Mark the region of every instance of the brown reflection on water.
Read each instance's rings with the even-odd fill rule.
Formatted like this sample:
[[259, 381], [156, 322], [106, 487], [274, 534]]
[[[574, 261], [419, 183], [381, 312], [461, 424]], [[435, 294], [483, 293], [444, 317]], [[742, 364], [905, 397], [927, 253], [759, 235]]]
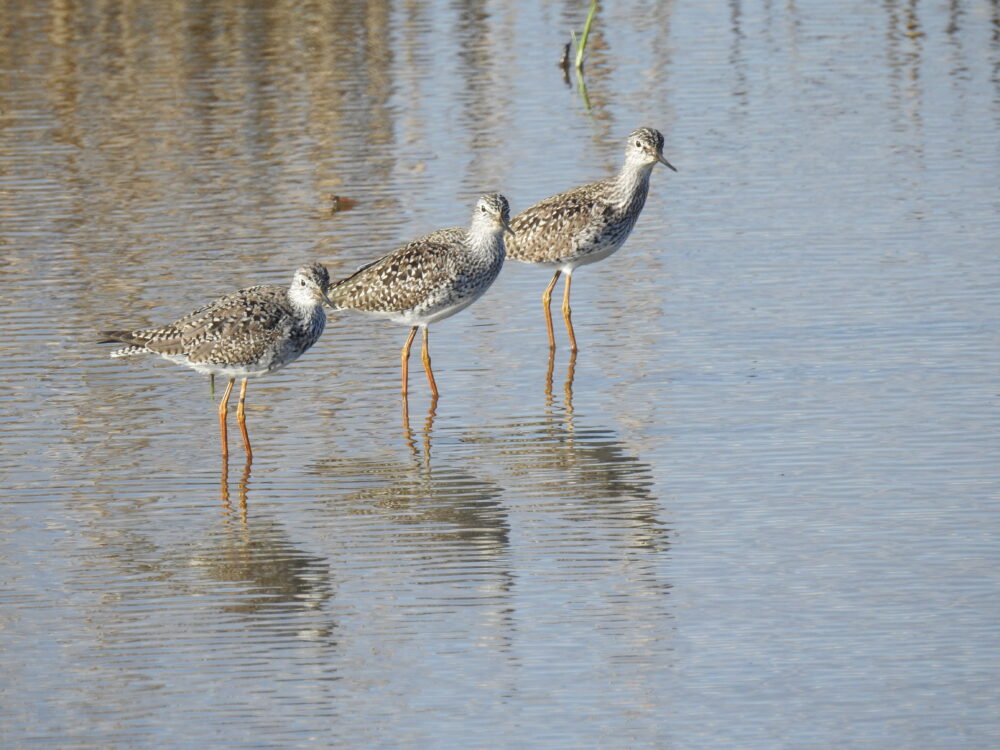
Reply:
[[[349, 183], [365, 209], [383, 214], [397, 199], [381, 186], [395, 169], [391, 17], [389, 2], [340, 2], [330, 5], [215, 3], [81, 3], [65, 0], [44, 4], [15, 0], [5, 5], [0, 24], [6, 31], [0, 53], [4, 128], [0, 128], [0, 152], [10, 190], [0, 194], [0, 245], [17, 247], [9, 263], [0, 260], [0, 272], [18, 282], [28, 308], [44, 307], [43, 320], [59, 330], [32, 329], [40, 336], [79, 343], [78, 362], [107, 356], [88, 346], [96, 330], [117, 324], [139, 326], [182, 314], [218, 294], [252, 283], [277, 282], [302, 258], [299, 249], [315, 242], [340, 246], [328, 228], [338, 226], [327, 201]], [[130, 372], [113, 381], [83, 367], [78, 418], [68, 425], [84, 447], [113, 423], [156, 413], [144, 404], [104, 419]], [[30, 282], [59, 282], [46, 297], [31, 293]], [[358, 188], [359, 176], [378, 187], [374, 197]], [[138, 382], [149, 370], [135, 369]], [[165, 383], [178, 376], [162, 372]]]
[[504, 488], [515, 496], [531, 498], [534, 505], [578, 521], [588, 522], [598, 519], [623, 521], [632, 547], [658, 552], [669, 547], [668, 527], [661, 517], [661, 503], [651, 492], [654, 482], [651, 466], [633, 455], [612, 430], [580, 425], [573, 412], [571, 385], [575, 363], [570, 361], [568, 371], [565, 406], [561, 409], [551, 402], [542, 417], [527, 417], [470, 431], [461, 440], [476, 446], [479, 459], [487, 465], [500, 467]]
[[[407, 400], [403, 399], [403, 439], [410, 452], [410, 461], [402, 461], [390, 456], [381, 458], [359, 455], [346, 455], [329, 458], [316, 463], [310, 471], [316, 475], [331, 478], [339, 489], [336, 501], [337, 511], [358, 515], [378, 514], [398, 524], [448, 528], [428, 533], [427, 538], [433, 541], [457, 540], [477, 553], [501, 554], [509, 545], [509, 524], [501, 501], [502, 487], [489, 480], [475, 475], [472, 470], [480, 461], [436, 464], [432, 457], [433, 428], [437, 406], [436, 398], [430, 401], [418, 442], [410, 423]], [[354, 491], [342, 491], [352, 486], [358, 486]]]
[[[39, 138], [32, 165], [12, 159], [14, 177], [49, 179], [59, 185], [58, 200], [58, 229], [70, 232], [64, 250], [73, 265], [73, 285], [90, 293], [78, 295], [75, 304], [88, 314], [92, 300], [111, 294], [130, 309], [140, 309], [143, 291], [107, 272], [106, 259], [119, 268], [141, 269], [150, 282], [170, 282], [182, 277], [187, 254], [256, 266], [267, 262], [274, 250], [260, 241], [274, 232], [267, 219], [276, 208], [315, 218], [315, 207], [350, 180], [328, 155], [332, 147], [349, 154], [375, 180], [387, 178], [394, 166], [391, 62], [388, 2], [344, 2], [328, 7], [282, 3], [248, 7], [241, 3], [183, 4], [174, 3], [85, 5], [59, 0], [46, 6], [16, 1], [4, 6], [8, 22], [45, 28], [43, 45], [31, 34], [9, 33], [0, 51], [0, 64], [8, 73], [7, 121], [19, 134], [16, 144], [0, 136], [0, 150], [25, 152], [24, 138]], [[16, 204], [24, 197], [15, 197], [13, 215], [21, 220], [36, 213]], [[202, 247], [180, 246], [195, 232]], [[109, 260], [93, 254], [95, 247], [115, 255]], [[37, 128], [39, 116], [49, 121], [49, 128]]]
[[749, 99], [746, 57], [743, 50], [745, 35], [742, 26], [742, 5], [741, 0], [730, 0], [730, 26], [732, 33], [732, 38], [729, 56], [729, 62], [733, 73], [733, 85], [732, 98], [734, 107], [739, 114], [747, 114]]
[[350, 456], [328, 459], [314, 465], [313, 471], [317, 475], [335, 477], [339, 486], [362, 485], [358, 490], [337, 494], [336, 507], [351, 514], [366, 515], [374, 512], [398, 524], [448, 528], [426, 533], [431, 541], [457, 540], [477, 554], [501, 554], [509, 545], [509, 525], [500, 499], [503, 489], [489, 480], [480, 478], [461, 467], [448, 466], [435, 468], [428, 455], [409, 463]]
[[193, 549], [190, 564], [198, 567], [206, 577], [219, 584], [239, 584], [240, 596], [220, 604], [220, 610], [250, 616], [287, 609], [318, 608], [332, 596], [330, 567], [325, 558], [311, 556], [295, 548], [281, 528], [271, 519], [250, 519], [247, 523], [228, 527], [211, 539], [212, 544]]
[[468, 0], [457, 9], [454, 33], [459, 64], [456, 72], [460, 78], [462, 107], [459, 114], [463, 134], [467, 134], [469, 152], [477, 155], [470, 162], [463, 178], [463, 184], [470, 195], [498, 189], [507, 175], [516, 167], [516, 156], [509, 152], [508, 133], [515, 124], [516, 102], [513, 98], [517, 90], [504, 82], [505, 66], [497, 64], [507, 52], [504, 48], [510, 38], [504, 32], [508, 19], [501, 9], [493, 19], [487, 9], [490, 4], [482, 0]]
[[888, 0], [882, 5], [886, 16], [886, 58], [889, 68], [889, 84], [892, 97], [889, 107], [895, 119], [894, 127], [899, 137], [899, 145], [910, 157], [922, 160], [924, 155], [923, 138], [923, 85], [921, 81], [921, 71], [925, 33], [923, 29], [916, 0], [907, 0], [904, 4], [894, 0]]
[[[595, 12], [585, 50], [582, 71], [573, 70], [573, 84], [578, 92], [580, 110], [586, 113], [594, 122], [603, 124], [602, 138], [607, 136], [607, 127], [611, 118], [611, 107], [615, 100], [611, 66], [614, 56], [605, 34], [607, 19], [603, 6], [599, 3]], [[564, 28], [573, 30], [578, 44], [580, 42], [590, 4], [569, 2], [563, 5], [561, 13]], [[552, 52], [553, 71], [557, 70], [556, 66], [561, 50], [554, 48]], [[570, 67], [575, 67], [576, 46], [570, 45]]]
[[[252, 457], [247, 456], [241, 477], [237, 484], [239, 520], [245, 525], [247, 521], [248, 507], [247, 499], [252, 462]], [[230, 498], [229, 477], [229, 458], [223, 455], [220, 483], [221, 503], [227, 520], [232, 516], [233, 510]]]
[[[533, 433], [529, 432], [517, 442], [523, 449], [516, 452], [520, 460], [511, 463], [513, 469], [530, 479], [529, 483], [533, 488], [555, 494], [565, 493], [568, 485], [572, 488], [571, 493], [578, 499], [614, 504], [629, 500], [637, 500], [652, 506], [657, 505], [649, 490], [652, 485], [651, 467], [627, 451], [610, 430], [578, 427], [572, 414], [556, 412]], [[506, 450], [509, 459], [511, 452], [509, 446]]]
[[[569, 417], [573, 412], [572, 400], [577, 356], [577, 352], [570, 350], [565, 379], [563, 384], [564, 404], [563, 408]], [[556, 349], [549, 349], [548, 362], [545, 380], [545, 403], [547, 413], [551, 413], [554, 404], [553, 389], [553, 382], [556, 353]]]
[[993, 46], [993, 55], [994, 57], [992, 69], [992, 80], [996, 88], [995, 101], [1000, 102], [1000, 0], [991, 0], [991, 39]]
[[[422, 428], [422, 454], [425, 467], [429, 467], [431, 452], [431, 436], [439, 397], [431, 395], [426, 417]], [[414, 456], [420, 459], [421, 449], [417, 445], [414, 433], [410, 424], [409, 401], [405, 394], [402, 398], [402, 415], [404, 440]]]
[[[147, 648], [157, 652], [167, 643], [179, 664], [198, 651], [197, 644], [207, 642], [217, 612], [237, 614], [241, 622], [256, 628], [288, 628], [290, 620], [272, 617], [276, 614], [321, 610], [333, 594], [331, 569], [325, 558], [312, 556], [297, 548], [281, 525], [269, 517], [242, 517], [241, 523], [199, 524], [197, 519], [185, 519], [181, 536], [174, 536], [169, 529], [177, 519], [168, 513], [161, 524], [156, 522], [157, 503], [150, 499], [125, 502], [98, 502], [88, 493], [73, 499], [91, 515], [82, 521], [77, 533], [82, 544], [62, 584], [79, 617], [69, 629], [64, 648], [73, 655], [73, 671], [93, 670], [110, 678], [83, 682], [100, 706], [104, 690], [130, 692], [129, 678], [151, 666], [142, 661]], [[186, 640], [183, 646], [171, 640], [180, 634]], [[233, 636], [240, 636], [240, 627], [234, 627]]]

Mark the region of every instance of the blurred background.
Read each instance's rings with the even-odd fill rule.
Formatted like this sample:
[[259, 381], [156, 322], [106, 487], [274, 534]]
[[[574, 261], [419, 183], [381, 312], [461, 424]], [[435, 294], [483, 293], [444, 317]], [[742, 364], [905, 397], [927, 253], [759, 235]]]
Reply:
[[[592, 23], [582, 78], [557, 66], [571, 31], [582, 32], [589, 3], [443, 0], [424, 2], [7, 1], [0, 17], [0, 404], [0, 743], [7, 747], [827, 747], [995, 747], [999, 740], [1000, 333], [1000, 4], [995, 0], [717, 0], [601, 0]], [[516, 212], [552, 193], [612, 174], [621, 163], [626, 134], [641, 124], [662, 130], [676, 174], [657, 167], [640, 222], [619, 254], [575, 274], [572, 298], [580, 355], [570, 359], [557, 313], [557, 353], [550, 359], [539, 301], [550, 272], [510, 262], [482, 301], [430, 329], [440, 400], [434, 409], [415, 361], [407, 416], [400, 411], [398, 368], [405, 327], [338, 312], [315, 347], [286, 371], [250, 383], [247, 414], [256, 458], [245, 466], [238, 438], [225, 465], [207, 379], [161, 360], [110, 360], [98, 329], [163, 324], [230, 290], [258, 283], [288, 284], [297, 265], [318, 259], [337, 278], [433, 228], [467, 224], [477, 195], [501, 190]]]

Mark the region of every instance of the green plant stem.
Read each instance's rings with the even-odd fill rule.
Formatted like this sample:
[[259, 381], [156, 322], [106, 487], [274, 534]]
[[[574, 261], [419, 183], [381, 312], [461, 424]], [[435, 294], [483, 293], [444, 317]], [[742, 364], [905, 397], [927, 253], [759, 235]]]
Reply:
[[597, 0], [591, 0], [591, 3], [580, 42], [577, 46], [577, 53], [575, 63], [575, 67], [578, 71], [582, 71], [583, 63], [583, 57], [591, 26], [596, 10], [597, 4]]

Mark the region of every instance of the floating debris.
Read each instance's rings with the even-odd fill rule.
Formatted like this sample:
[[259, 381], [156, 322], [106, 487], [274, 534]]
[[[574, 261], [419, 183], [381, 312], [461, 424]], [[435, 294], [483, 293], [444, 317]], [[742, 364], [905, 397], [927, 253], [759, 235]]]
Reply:
[[334, 194], [327, 195], [327, 205], [331, 214], [353, 209], [357, 205], [357, 201], [347, 197]]

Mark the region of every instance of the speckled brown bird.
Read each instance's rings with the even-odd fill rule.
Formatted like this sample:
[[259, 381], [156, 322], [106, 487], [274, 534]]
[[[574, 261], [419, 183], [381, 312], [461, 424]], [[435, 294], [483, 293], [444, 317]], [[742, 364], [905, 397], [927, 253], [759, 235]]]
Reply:
[[245, 399], [248, 379], [275, 372], [294, 361], [317, 341], [325, 328], [326, 316], [323, 303], [330, 304], [327, 294], [329, 279], [327, 269], [317, 262], [297, 269], [290, 286], [263, 285], [246, 288], [224, 296], [170, 324], [157, 328], [103, 331], [100, 343], [122, 343], [127, 345], [112, 352], [111, 357], [155, 354], [204, 374], [226, 376], [230, 381], [219, 406], [219, 416], [223, 455], [228, 456], [226, 417], [230, 395], [236, 378], [242, 378], [237, 417], [248, 458], [253, 457], [245, 422]]
[[584, 185], [542, 200], [517, 215], [511, 223], [514, 235], [507, 243], [508, 258], [555, 269], [555, 273], [542, 296], [550, 348], [556, 348], [550, 309], [551, 294], [561, 273], [566, 273], [562, 310], [573, 353], [578, 349], [571, 319], [570, 302], [571, 275], [577, 267], [602, 260], [617, 251], [624, 243], [634, 226], [646, 200], [652, 168], [658, 162], [677, 172], [662, 154], [664, 139], [658, 130], [643, 127], [631, 132], [626, 143], [624, 163], [617, 176]]
[[456, 227], [438, 230], [405, 245], [357, 271], [331, 288], [329, 296], [336, 308], [356, 310], [412, 326], [401, 353], [402, 371], [402, 395], [406, 397], [408, 389], [408, 362], [411, 344], [418, 329], [422, 329], [422, 359], [433, 397], [437, 398], [438, 392], [431, 367], [428, 345], [428, 325], [463, 310], [482, 296], [500, 273], [505, 257], [504, 231], [510, 232], [508, 202], [501, 194], [493, 193], [478, 198], [469, 228]]

